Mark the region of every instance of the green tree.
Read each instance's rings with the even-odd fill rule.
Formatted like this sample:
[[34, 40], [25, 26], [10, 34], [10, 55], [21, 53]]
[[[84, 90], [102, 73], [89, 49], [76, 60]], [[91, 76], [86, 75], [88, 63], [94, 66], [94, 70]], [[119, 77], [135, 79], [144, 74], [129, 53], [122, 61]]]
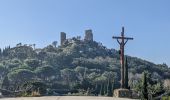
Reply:
[[80, 75], [78, 76], [82, 78], [80, 80], [84, 79], [86, 75], [87, 68], [78, 66], [75, 68], [75, 72], [76, 72]]
[[26, 59], [24, 62], [30, 67], [34, 70], [35, 69], [40, 66], [40, 64], [39, 60], [35, 59]]
[[2, 51], [0, 47], [0, 59], [2, 56]]
[[128, 80], [129, 82], [128, 75], [128, 63], [127, 58], [126, 56], [125, 67], [125, 74], [124, 72], [125, 77], [124, 75], [125, 81], [125, 88], [128, 89], [129, 89]]
[[8, 77], [6, 76], [3, 80], [1, 87], [3, 89], [7, 89], [8, 90], [10, 85]]
[[53, 44], [52, 45], [56, 48], [57, 47], [57, 43], [59, 42], [55, 41], [51, 43]]
[[42, 67], [38, 67], [35, 71], [35, 72], [37, 76], [45, 81], [50, 81], [52, 77], [52, 76], [56, 76], [56, 73], [53, 67], [47, 65], [47, 66]]
[[68, 86], [71, 86], [71, 82], [75, 80], [76, 80], [75, 73], [72, 69], [64, 68], [66, 69], [61, 70], [60, 73], [61, 71], [61, 76], [64, 80]]
[[8, 70], [4, 65], [0, 64], [0, 80], [1, 80], [5, 77], [8, 72]]
[[9, 73], [8, 72], [8, 77], [10, 81], [10, 83], [11, 83], [14, 90], [18, 90], [22, 84], [25, 84], [23, 83], [30, 81], [31, 79], [32, 81], [35, 75], [33, 72], [27, 69], [16, 69], [18, 70], [14, 70]]
[[35, 48], [36, 44], [33, 44], [33, 48], [35, 51]]
[[142, 81], [142, 97], [147, 100], [148, 100], [148, 93], [149, 95], [148, 90], [148, 79], [147, 75], [148, 77], [148, 72], [143, 72]]
[[17, 45], [16, 43], [16, 47], [18, 47], [22, 46], [22, 43], [18, 43]]
[[100, 93], [99, 91], [100, 95], [105, 95], [104, 92], [105, 94], [104, 84], [108, 83], [107, 82], [107, 77], [101, 75], [101, 76], [96, 78], [95, 81], [98, 86], [99, 84], [100, 90], [99, 89]]
[[41, 61], [41, 66], [42, 64], [42, 63], [45, 59], [47, 56], [47, 52], [41, 51], [40, 51], [37, 56], [40, 61]]

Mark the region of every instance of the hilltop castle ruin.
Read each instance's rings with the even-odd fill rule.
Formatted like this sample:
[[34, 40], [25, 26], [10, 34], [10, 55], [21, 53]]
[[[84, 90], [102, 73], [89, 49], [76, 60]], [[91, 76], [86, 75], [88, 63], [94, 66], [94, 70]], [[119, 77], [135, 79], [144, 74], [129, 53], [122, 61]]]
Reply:
[[[85, 34], [84, 41], [89, 41], [87, 42], [92, 41], [93, 41], [93, 34], [91, 29], [87, 30], [85, 30]], [[65, 32], [61, 32], [60, 35], [60, 44], [61, 46], [64, 45], [65, 41], [66, 43], [67, 37]]]

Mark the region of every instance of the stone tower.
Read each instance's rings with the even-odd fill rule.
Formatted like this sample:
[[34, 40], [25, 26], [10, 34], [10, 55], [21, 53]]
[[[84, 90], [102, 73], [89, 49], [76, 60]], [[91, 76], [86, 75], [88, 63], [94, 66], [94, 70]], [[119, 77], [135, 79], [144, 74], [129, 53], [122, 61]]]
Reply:
[[93, 35], [92, 30], [85, 30], [85, 36], [84, 40], [87, 41], [93, 41]]
[[63, 45], [66, 39], [66, 33], [65, 32], [61, 32], [60, 36], [61, 34], [61, 43], [60, 41], [61, 45]]

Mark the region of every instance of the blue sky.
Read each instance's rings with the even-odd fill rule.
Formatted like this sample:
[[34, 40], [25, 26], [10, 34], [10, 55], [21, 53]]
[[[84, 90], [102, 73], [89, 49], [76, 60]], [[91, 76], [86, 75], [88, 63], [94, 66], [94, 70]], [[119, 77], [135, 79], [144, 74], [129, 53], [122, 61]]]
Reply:
[[84, 30], [88, 29], [92, 29], [94, 34], [94, 39], [102, 43], [109, 48], [113, 48], [118, 49], [118, 45], [116, 41], [112, 39], [112, 35], [120, 35], [121, 27], [124, 26], [125, 28], [125, 35], [129, 36], [134, 37], [134, 41], [129, 41], [126, 47], [126, 54], [133, 56], [139, 57], [153, 62], [157, 64], [165, 62], [170, 66], [170, 47], [169, 43], [170, 31], [170, 0], [0, 0], [0, 47], [3, 48], [8, 45], [14, 46], [21, 41], [23, 44], [27, 44], [36, 43], [38, 47], [44, 47], [52, 42], [56, 40], [59, 41], [60, 34], [59, 33], [63, 31], [67, 33], [69, 38], [70, 37], [78, 35], [84, 37]]

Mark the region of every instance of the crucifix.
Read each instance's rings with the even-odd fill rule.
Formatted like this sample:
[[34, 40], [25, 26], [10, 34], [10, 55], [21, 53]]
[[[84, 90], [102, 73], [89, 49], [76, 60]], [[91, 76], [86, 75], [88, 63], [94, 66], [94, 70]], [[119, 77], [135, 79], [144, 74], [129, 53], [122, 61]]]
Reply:
[[122, 30], [120, 38], [119, 36], [113, 36], [113, 39], [116, 39], [120, 46], [120, 52], [119, 50], [120, 56], [121, 70], [121, 88], [125, 88], [125, 75], [124, 77], [125, 73], [124, 70], [125, 72], [125, 67], [126, 67], [124, 63], [124, 47], [128, 41], [129, 40], [133, 40], [133, 38], [127, 37], [124, 36], [124, 27], [122, 27]]

